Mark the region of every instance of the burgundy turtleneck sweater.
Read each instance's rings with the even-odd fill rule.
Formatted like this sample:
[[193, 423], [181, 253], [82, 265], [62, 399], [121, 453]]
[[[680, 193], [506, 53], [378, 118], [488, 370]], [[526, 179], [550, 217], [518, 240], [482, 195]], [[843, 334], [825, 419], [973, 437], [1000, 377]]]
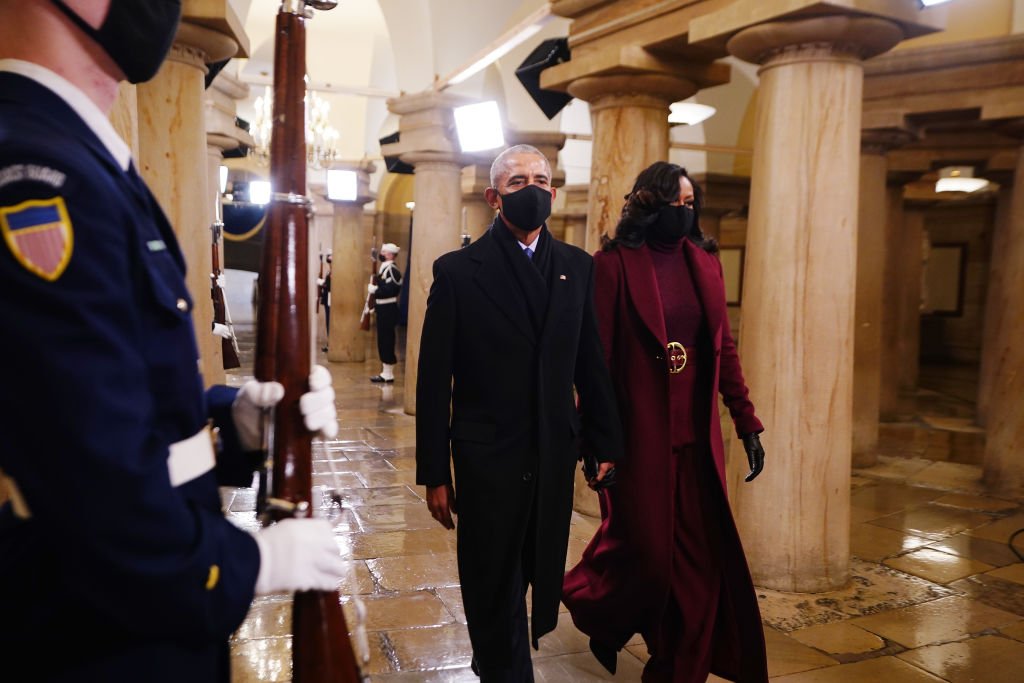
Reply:
[[661, 299], [668, 342], [680, 342], [687, 349], [688, 361], [682, 372], [669, 376], [672, 444], [675, 448], [695, 442], [694, 427], [694, 401], [697, 385], [697, 344], [705, 322], [705, 315], [692, 276], [681, 239], [675, 242], [648, 241], [647, 245], [654, 268]]

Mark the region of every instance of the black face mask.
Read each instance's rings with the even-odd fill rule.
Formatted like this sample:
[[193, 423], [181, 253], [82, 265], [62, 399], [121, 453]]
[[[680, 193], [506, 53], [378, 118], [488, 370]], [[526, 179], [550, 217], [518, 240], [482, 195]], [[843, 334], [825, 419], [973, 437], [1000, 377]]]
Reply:
[[156, 75], [174, 40], [182, 11], [181, 0], [112, 0], [107, 16], [98, 29], [92, 27], [60, 0], [50, 0], [54, 5], [104, 50], [122, 71], [129, 82], [138, 83], [150, 80]]
[[550, 192], [535, 185], [529, 185], [519, 190], [506, 194], [499, 194], [502, 200], [502, 213], [513, 226], [528, 232], [542, 226], [551, 213], [551, 207], [552, 197]]
[[694, 225], [695, 215], [694, 210], [685, 205], [674, 206], [667, 205], [660, 208], [656, 219], [649, 229], [649, 235], [657, 241], [666, 242], [673, 242], [678, 241], [684, 237], [690, 235]]

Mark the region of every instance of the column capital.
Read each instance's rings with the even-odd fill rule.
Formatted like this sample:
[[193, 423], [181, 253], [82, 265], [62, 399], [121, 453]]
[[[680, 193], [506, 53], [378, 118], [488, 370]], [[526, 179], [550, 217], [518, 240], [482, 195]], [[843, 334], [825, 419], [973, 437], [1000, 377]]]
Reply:
[[[544, 70], [541, 75], [541, 87], [569, 93], [586, 100], [586, 93], [577, 96], [574, 90], [581, 81], [591, 82], [595, 79], [614, 84], [612, 88], [619, 92], [643, 92], [644, 86], [632, 84], [637, 79], [654, 79], [645, 81], [658, 91], [666, 90], [665, 82], [686, 83], [681, 89], [678, 85], [670, 86], [669, 92], [674, 101], [688, 97], [700, 89], [728, 83], [731, 77], [731, 66], [723, 63], [693, 60], [657, 55], [642, 47], [635, 45], [619, 45], [589, 51], [577, 58]], [[686, 92], [681, 98], [678, 92]]]
[[453, 109], [473, 101], [451, 93], [429, 90], [423, 92], [408, 94], [386, 100], [389, 111], [400, 116], [399, 125], [399, 141], [382, 146], [382, 153], [386, 156], [399, 156], [402, 161], [411, 164], [437, 162], [464, 165], [472, 163], [472, 159], [463, 154], [456, 136]]
[[[910, 2], [879, 2], [875, 0], [735, 0], [720, 9], [695, 18], [690, 24], [689, 43], [715, 50], [723, 45], [734, 56], [753, 63], [763, 64], [784, 55], [817, 61], [830, 55], [864, 59], [885, 52], [901, 41], [941, 30], [945, 26], [924, 22], [919, 8], [912, 7]], [[811, 51], [805, 55], [792, 55], [795, 50]]]
[[208, 145], [218, 148], [223, 152], [237, 148], [242, 144], [253, 145], [253, 139], [249, 133], [237, 125], [237, 102], [249, 95], [249, 86], [230, 74], [222, 71], [205, 92], [204, 102], [205, 106], [205, 123]]
[[241, 21], [227, 0], [185, 0], [181, 19], [172, 49], [168, 57], [169, 60], [195, 65], [203, 68], [206, 63], [219, 62], [232, 57], [249, 57], [249, 42]]
[[899, 24], [889, 20], [872, 17], [827, 16], [800, 20], [769, 22], [745, 28], [732, 36], [726, 44], [729, 52], [740, 59], [762, 65], [762, 69], [783, 64], [806, 61], [854, 60], [862, 61], [887, 51], [906, 38]]
[[552, 171], [551, 185], [557, 188], [563, 186], [565, 182], [565, 172], [558, 167], [558, 156], [566, 141], [566, 137], [564, 133], [549, 131], [528, 131], [510, 130], [506, 132], [506, 143], [510, 146], [518, 144], [526, 144], [537, 148], [549, 161]]
[[673, 76], [658, 74], [620, 75], [583, 77], [573, 82], [568, 88], [568, 92], [574, 96], [589, 103], [591, 112], [606, 108], [627, 106], [658, 109], [668, 111], [669, 104], [689, 97], [697, 92], [698, 86], [691, 81]]
[[375, 201], [376, 197], [369, 189], [370, 177], [377, 169], [377, 164], [373, 161], [364, 159], [352, 161], [340, 161], [332, 163], [328, 170], [343, 170], [352, 171], [356, 174], [357, 192], [356, 198], [351, 200], [337, 200], [326, 198], [336, 207], [361, 207], [370, 202]]

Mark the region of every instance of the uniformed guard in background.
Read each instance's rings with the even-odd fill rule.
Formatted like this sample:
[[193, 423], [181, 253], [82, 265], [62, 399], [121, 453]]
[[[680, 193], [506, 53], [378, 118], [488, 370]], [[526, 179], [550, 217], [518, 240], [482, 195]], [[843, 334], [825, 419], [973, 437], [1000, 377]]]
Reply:
[[[0, 675], [6, 681], [201, 682], [229, 680], [227, 638], [242, 623], [255, 593], [335, 589], [344, 567], [326, 520], [291, 519], [251, 535], [235, 526], [221, 512], [217, 484], [249, 485], [261, 446], [263, 414], [284, 395], [280, 383], [251, 381], [238, 390], [218, 386], [204, 393], [182, 255], [169, 222], [133, 166], [129, 150], [107, 120], [121, 81], [142, 82], [155, 75], [175, 36], [181, 12], [180, 0], [0, 0], [0, 318], [6, 326], [0, 344], [5, 369], [0, 400], [0, 484], [11, 496], [0, 508]], [[329, 373], [318, 366], [301, 403], [306, 427], [331, 437], [338, 426]], [[210, 419], [219, 432], [217, 455], [208, 425]]]
[[392, 243], [385, 243], [380, 250], [380, 257], [381, 262], [375, 284], [368, 285], [368, 292], [375, 295], [375, 307], [378, 353], [383, 366], [379, 375], [371, 377], [371, 381], [377, 383], [392, 383], [394, 379], [394, 367], [397, 362], [395, 347], [395, 331], [398, 321], [398, 299], [402, 284], [402, 275], [394, 260], [400, 250], [398, 246]]

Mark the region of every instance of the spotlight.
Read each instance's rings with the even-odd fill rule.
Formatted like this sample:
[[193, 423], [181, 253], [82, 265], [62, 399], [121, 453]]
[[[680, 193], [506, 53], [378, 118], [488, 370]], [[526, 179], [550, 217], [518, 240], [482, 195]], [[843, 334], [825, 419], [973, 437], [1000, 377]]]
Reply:
[[327, 172], [327, 179], [328, 199], [335, 201], [354, 201], [358, 195], [357, 176], [356, 172], [351, 170], [329, 169]]
[[269, 181], [251, 181], [249, 184], [249, 199], [250, 203], [264, 205], [270, 203], [271, 193], [271, 185]]
[[501, 119], [497, 103], [494, 100], [475, 104], [461, 106], [454, 109], [454, 116], [461, 149], [464, 152], [474, 152], [492, 149], [504, 146], [505, 142], [503, 135]]
[[700, 123], [714, 115], [717, 110], [713, 107], [693, 102], [678, 102], [670, 104], [670, 113], [667, 120], [671, 123], [690, 125], [695, 125]]

